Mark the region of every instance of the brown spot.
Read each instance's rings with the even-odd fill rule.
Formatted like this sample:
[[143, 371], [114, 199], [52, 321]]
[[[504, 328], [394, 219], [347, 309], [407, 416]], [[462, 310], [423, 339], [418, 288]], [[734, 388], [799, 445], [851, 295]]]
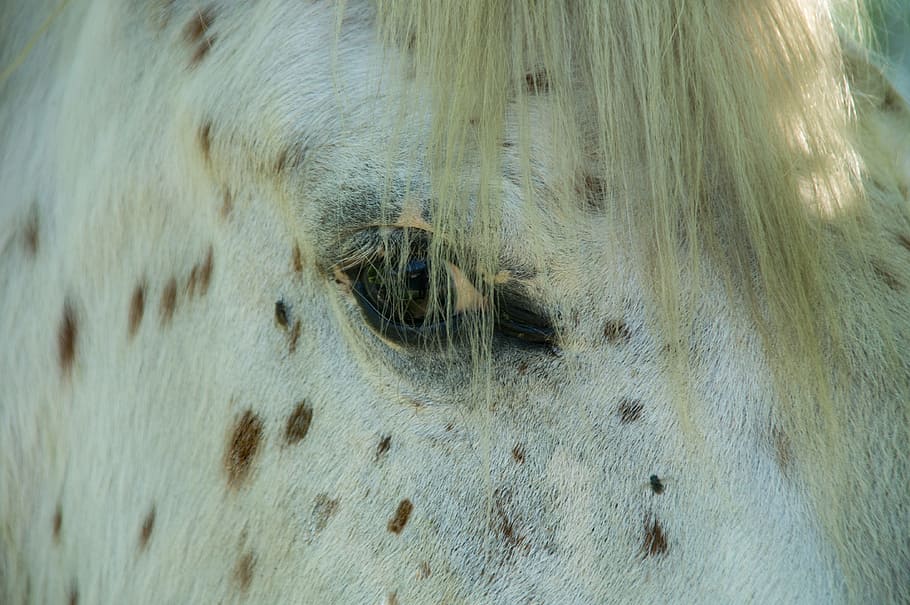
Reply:
[[62, 316], [58, 329], [58, 358], [60, 367], [65, 375], [71, 374], [77, 350], [79, 326], [74, 308], [71, 302], [65, 301]]
[[905, 235], [901, 234], [902, 235], [898, 235], [898, 240], [901, 246], [910, 251], [910, 236]]
[[523, 464], [525, 460], [525, 454], [523, 446], [520, 444], [516, 444], [512, 450], [512, 457], [514, 461], [520, 464]]
[[52, 519], [52, 531], [53, 539], [55, 543], [59, 543], [61, 534], [62, 524], [62, 510], [60, 505], [58, 504]]
[[263, 431], [263, 424], [259, 417], [250, 410], [246, 410], [235, 424], [224, 457], [224, 463], [228, 478], [229, 486], [236, 488], [247, 478], [256, 455], [260, 449]]
[[200, 127], [197, 134], [197, 138], [203, 157], [208, 164], [211, 160], [211, 137], [212, 123], [209, 121], [205, 121]]
[[144, 314], [145, 296], [145, 283], [140, 283], [135, 288], [130, 301], [128, 323], [128, 335], [132, 338], [136, 334]]
[[194, 296], [197, 283], [198, 279], [199, 267], [195, 265], [192, 269], [188, 278], [185, 290], [188, 298], [192, 298]]
[[606, 202], [606, 194], [607, 188], [603, 179], [590, 175], [584, 175], [583, 197], [586, 207], [591, 210], [602, 210]]
[[215, 9], [213, 4], [197, 11], [184, 28], [184, 38], [189, 45], [196, 46], [190, 62], [191, 67], [194, 67], [204, 58], [211, 48], [215, 40], [215, 36], [209, 32], [215, 17]]
[[400, 534], [403, 530], [408, 521], [413, 509], [413, 505], [409, 499], [403, 499], [399, 504], [393, 518], [389, 520], [387, 527], [388, 531], [395, 534]]
[[213, 248], [210, 244], [208, 248], [205, 260], [199, 269], [199, 294], [202, 296], [206, 295], [211, 281], [213, 270]]
[[156, 508], [153, 506], [143, 521], [140, 531], [139, 542], [139, 546], [140, 550], [144, 550], [146, 548], [152, 533], [154, 526], [156, 514]]
[[526, 91], [530, 94], [540, 94], [548, 92], [549, 88], [549, 83], [547, 74], [542, 71], [537, 71], [539, 72], [527, 73], [525, 77], [525, 85]]
[[293, 326], [289, 334], [289, 354], [293, 354], [296, 352], [298, 340], [300, 336], [301, 328], [301, 323], [299, 319], [295, 321]]
[[275, 164], [274, 169], [275, 173], [280, 175], [285, 169], [287, 165], [290, 152], [289, 148], [285, 146], [278, 155]]
[[378, 461], [381, 457], [389, 451], [390, 447], [391, 439], [391, 435], [386, 435], [381, 438], [377, 446], [374, 458], [374, 461]]
[[417, 41], [418, 43], [417, 35], [415, 31], [410, 31], [407, 35], [407, 41], [405, 45], [408, 52], [413, 52], [417, 47]]
[[879, 279], [880, 279], [884, 282], [886, 286], [893, 290], [899, 290], [903, 287], [901, 283], [893, 273], [877, 262], [873, 262], [872, 266], [873, 270]]
[[33, 258], [36, 256], [39, 246], [39, 219], [37, 210], [33, 207], [23, 233], [23, 240], [25, 249], [28, 255]]
[[387, 598], [386, 603], [385, 605], [399, 605], [399, 602], [397, 596], [397, 592], [393, 592], [388, 594]]
[[194, 67], [202, 61], [211, 49], [217, 37], [214, 35], [209, 35], [197, 46], [191, 58], [190, 63], [191, 67]]
[[671, 342], [667, 342], [662, 348], [662, 350], [666, 355], [677, 357], [686, 354], [687, 351], [691, 353], [694, 352], [687, 341], [680, 337], [675, 343]]
[[79, 599], [79, 592], [77, 587], [74, 582], [71, 588], [69, 593], [68, 600], [69, 605], [78, 605]]
[[295, 242], [292, 252], [292, 264], [294, 272], [301, 273], [303, 268], [303, 264], [302, 255], [299, 245]]
[[529, 367], [527, 361], [522, 360], [524, 361], [519, 362], [519, 363], [516, 369], [518, 374], [523, 377], [527, 372]]
[[910, 201], [910, 187], [904, 184], [900, 184], [898, 187], [899, 192], [906, 201]]
[[229, 217], [233, 209], [233, 194], [229, 189], [225, 189], [223, 193], [222, 200], [222, 205], [220, 211], [221, 218], [225, 220]]
[[658, 475], [652, 474], [649, 478], [649, 484], [651, 489], [655, 494], [660, 495], [664, 493], [665, 487]]
[[280, 300], [275, 303], [275, 320], [278, 325], [283, 329], [287, 329], [288, 325], [288, 313], [286, 305], [283, 301]]
[[253, 552], [250, 551], [241, 556], [237, 562], [234, 571], [234, 579], [241, 591], [246, 592], [250, 587], [253, 577], [255, 565], [255, 558]]
[[316, 532], [320, 532], [325, 528], [332, 517], [336, 514], [340, 500], [329, 498], [327, 494], [323, 493], [316, 496], [314, 503], [313, 513], [315, 520], [315, 528]]
[[172, 277], [166, 284], [161, 296], [159, 309], [160, 315], [161, 325], [167, 325], [171, 320], [175, 312], [177, 299], [177, 283], [176, 279]]
[[774, 426], [771, 435], [774, 448], [775, 459], [779, 467], [782, 471], [788, 468], [791, 458], [791, 450], [789, 438], [780, 427]]
[[494, 493], [494, 502], [497, 515], [499, 519], [496, 528], [508, 550], [510, 557], [520, 546], [525, 555], [530, 549], [530, 545], [525, 537], [520, 532], [516, 523], [505, 510], [504, 502], [508, 502], [508, 495], [499, 490]]
[[642, 546], [642, 553], [644, 557], [662, 555], [666, 553], [668, 549], [666, 537], [658, 520], [654, 519], [652, 523], [651, 519], [646, 519], [645, 524], [645, 535], [644, 542]]
[[604, 336], [609, 343], [614, 344], [622, 342], [628, 343], [631, 339], [631, 331], [625, 322], [617, 320], [606, 321], [604, 328]]
[[617, 410], [621, 423], [626, 424], [636, 421], [640, 419], [643, 411], [643, 405], [640, 401], [624, 398], [620, 403]]
[[307, 405], [305, 401], [300, 401], [288, 418], [285, 433], [285, 437], [287, 444], [292, 445], [297, 443], [303, 439], [308, 433], [313, 417], [313, 408]]
[[424, 561], [420, 565], [417, 572], [417, 579], [421, 580], [429, 578], [431, 575], [431, 571], [430, 566], [428, 562]]

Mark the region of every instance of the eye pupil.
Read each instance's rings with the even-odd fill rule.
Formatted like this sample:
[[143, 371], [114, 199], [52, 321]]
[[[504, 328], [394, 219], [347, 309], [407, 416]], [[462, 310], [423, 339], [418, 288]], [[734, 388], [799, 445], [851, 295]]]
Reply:
[[405, 282], [408, 296], [411, 301], [425, 301], [429, 295], [430, 284], [429, 269], [426, 259], [410, 260], [406, 268]]
[[[430, 273], [428, 264], [425, 258], [410, 260], [404, 269], [403, 282], [404, 297], [402, 312], [403, 320], [407, 323], [415, 326], [424, 322], [426, 318], [430, 293]], [[391, 279], [396, 279], [397, 275], [393, 273]]]
[[[430, 268], [426, 257], [410, 258], [403, 269], [399, 271], [393, 259], [386, 265], [381, 262], [369, 263], [363, 280], [365, 293], [370, 303], [386, 318], [413, 327], [418, 327], [426, 322], [431, 293]], [[439, 291], [437, 297], [441, 296], [445, 292]]]

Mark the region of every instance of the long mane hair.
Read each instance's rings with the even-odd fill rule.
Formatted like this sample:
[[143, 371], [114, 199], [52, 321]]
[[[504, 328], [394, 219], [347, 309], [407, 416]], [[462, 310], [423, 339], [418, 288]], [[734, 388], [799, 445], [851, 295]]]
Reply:
[[[907, 479], [908, 407], [906, 304], [900, 316], [882, 293], [876, 259], [888, 256], [896, 237], [883, 223], [880, 208], [898, 198], [894, 174], [874, 191], [866, 185], [877, 170], [857, 112], [869, 103], [869, 90], [858, 91], [871, 45], [867, 10], [859, 1], [634, 1], [523, 2], [378, 0], [378, 16], [383, 43], [400, 51], [418, 89], [429, 91], [433, 115], [426, 159], [433, 186], [433, 230], [472, 242], [479, 273], [495, 274], [498, 225], [502, 219], [502, 148], [505, 129], [517, 129], [528, 221], [541, 216], [532, 190], [544, 179], [553, 213], [581, 213], [592, 188], [606, 197], [602, 212], [628, 230], [638, 244], [657, 321], [670, 342], [680, 342], [680, 389], [685, 390], [689, 329], [697, 287], [683, 288], [680, 275], [698, 276], [705, 265], [722, 275], [732, 304], [744, 302], [763, 341], [778, 391], [775, 412], [791, 437], [804, 480], [854, 596], [862, 598], [861, 586], [879, 585], [882, 595], [898, 595], [901, 569], [910, 559], [904, 533], [885, 520], [909, 526], [906, 489], [888, 502], [876, 466], [896, 471], [898, 484]], [[546, 130], [547, 173], [542, 177], [529, 134], [536, 129]], [[530, 106], [545, 94], [550, 123], [532, 123]], [[461, 180], [467, 171], [480, 176], [469, 210]], [[889, 215], [899, 229], [910, 230], [906, 201]], [[691, 398], [680, 396], [678, 413], [686, 419]]]

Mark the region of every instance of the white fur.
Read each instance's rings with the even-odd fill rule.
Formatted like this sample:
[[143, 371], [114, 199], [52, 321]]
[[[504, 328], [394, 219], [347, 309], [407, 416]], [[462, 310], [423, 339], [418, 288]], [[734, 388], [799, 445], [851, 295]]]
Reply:
[[[456, 367], [449, 375], [422, 374], [420, 355], [388, 347], [365, 326], [351, 297], [330, 272], [356, 190], [376, 193], [386, 181], [386, 147], [404, 90], [369, 26], [369, 9], [351, 5], [335, 47], [335, 12], [330, 5], [284, 0], [216, 4], [212, 49], [194, 68], [184, 30], [198, 3], [74, 1], [0, 92], [0, 603], [61, 603], [76, 592], [80, 603], [298, 602], [307, 603], [504, 603], [685, 602], [830, 603], [844, 600], [844, 584], [801, 483], [776, 458], [771, 415], [771, 380], [756, 329], [728, 300], [719, 280], [700, 294], [694, 416], [700, 439], [685, 431], [676, 417], [663, 343], [649, 317], [627, 235], [593, 219], [589, 225], [554, 224], [551, 233], [529, 233], [521, 220], [517, 186], [507, 210], [507, 256], [543, 268], [542, 296], [579, 315], [558, 359], [509, 349], [494, 361], [492, 406], [471, 405]], [[230, 488], [223, 458], [235, 421], [249, 408], [263, 421], [262, 441], [245, 482]], [[9, 63], [55, 2], [0, 3], [3, 33], [0, 64]], [[65, 299], [79, 320], [72, 372], [60, 369], [57, 336]], [[315, 410], [309, 434], [297, 444], [284, 443], [285, 422], [301, 399]], [[214, 264], [208, 294], [189, 296], [186, 281], [212, 247]], [[302, 325], [296, 353], [273, 315], [278, 299]], [[138, 283], [146, 283], [145, 314], [133, 338], [127, 331], [131, 295]], [[633, 331], [630, 343], [604, 343], [603, 324], [622, 319]], [[162, 326], [160, 299], [172, 276], [179, 286], [174, 316]], [[667, 551], [646, 556], [646, 525], [658, 520]], [[275, 173], [276, 157], [291, 143], [307, 149], [303, 160]], [[642, 402], [642, 419], [622, 424], [616, 408], [625, 397]], [[22, 236], [32, 211], [38, 218], [39, 249], [32, 259]], [[400, 535], [386, 527], [405, 497], [414, 510]], [[199, 150], [200, 126], [211, 121], [211, 164]], [[139, 548], [141, 523], [154, 506], [154, 527], [146, 548]], [[238, 578], [237, 567], [248, 552], [254, 561], [248, 587]], [[403, 136], [419, 140], [425, 116], [417, 115]], [[395, 173], [425, 185], [404, 158]], [[664, 478], [665, 492], [657, 496], [647, 485], [652, 473]], [[302, 248], [303, 272], [292, 270], [293, 245]], [[220, 217], [225, 190], [234, 198], [228, 219]], [[63, 513], [59, 542], [51, 534], [57, 508]], [[319, 521], [326, 500], [337, 500], [332, 517]], [[390, 450], [377, 458], [377, 443], [391, 434]], [[520, 443], [525, 462], [512, 458]]]

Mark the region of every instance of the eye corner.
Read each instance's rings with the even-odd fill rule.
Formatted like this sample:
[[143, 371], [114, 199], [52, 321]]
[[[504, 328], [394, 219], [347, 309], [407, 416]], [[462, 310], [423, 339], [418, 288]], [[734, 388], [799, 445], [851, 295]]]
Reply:
[[521, 283], [510, 282], [497, 287], [495, 299], [496, 328], [498, 333], [516, 342], [529, 347], [558, 348], [559, 334], [554, 322], [554, 315], [546, 311], [534, 298]]

